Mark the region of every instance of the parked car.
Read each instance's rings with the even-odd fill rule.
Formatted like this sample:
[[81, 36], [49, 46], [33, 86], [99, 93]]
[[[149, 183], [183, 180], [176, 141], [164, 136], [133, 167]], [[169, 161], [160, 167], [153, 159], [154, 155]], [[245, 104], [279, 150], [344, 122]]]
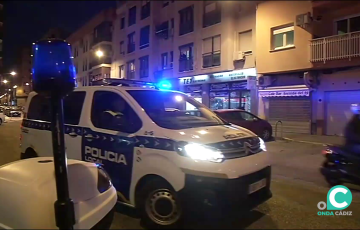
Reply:
[[237, 109], [224, 109], [222, 110], [218, 110], [214, 111], [216, 114], [225, 120], [231, 123], [238, 125], [247, 129], [248, 129], [256, 134], [260, 137], [265, 141], [271, 140], [272, 136], [272, 126], [267, 121], [260, 118], [249, 112], [243, 110]]
[[11, 107], [6, 108], [4, 114], [9, 117], [21, 117], [21, 109], [19, 107], [15, 106], [11, 106]]
[[1, 126], [3, 122], [4, 124], [5, 120], [5, 116], [3, 112], [0, 112], [0, 124]]

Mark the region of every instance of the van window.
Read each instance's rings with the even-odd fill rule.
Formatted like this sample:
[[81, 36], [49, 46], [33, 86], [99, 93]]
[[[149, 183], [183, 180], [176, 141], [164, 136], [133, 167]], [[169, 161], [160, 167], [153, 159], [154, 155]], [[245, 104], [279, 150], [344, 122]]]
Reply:
[[[113, 92], [105, 91], [96, 91], [94, 94], [92, 106], [91, 117], [92, 122], [95, 127], [105, 129], [123, 132], [128, 133], [133, 133], [137, 131], [141, 128], [142, 124], [140, 119], [135, 112], [127, 102], [118, 94]], [[122, 119], [122, 125], [117, 125], [118, 119]]]
[[80, 120], [82, 110], [86, 94], [87, 93], [83, 91], [81, 92], [74, 92], [70, 93], [67, 97], [64, 98], [63, 106], [64, 110], [64, 120], [65, 124], [76, 125], [78, 125]]
[[50, 110], [50, 106], [47, 98], [44, 97], [40, 95], [35, 95], [31, 100], [28, 111], [27, 119], [28, 117], [28, 119], [45, 121], [50, 122], [51, 116]]
[[[86, 93], [87, 92], [73, 92], [64, 98], [63, 106], [64, 110], [64, 120], [65, 124], [78, 125], [79, 123], [82, 109]], [[29, 119], [45, 121], [50, 122], [51, 116], [51, 112], [50, 108], [49, 99], [44, 97], [40, 95], [35, 95], [32, 99], [30, 103], [29, 109], [27, 118]]]

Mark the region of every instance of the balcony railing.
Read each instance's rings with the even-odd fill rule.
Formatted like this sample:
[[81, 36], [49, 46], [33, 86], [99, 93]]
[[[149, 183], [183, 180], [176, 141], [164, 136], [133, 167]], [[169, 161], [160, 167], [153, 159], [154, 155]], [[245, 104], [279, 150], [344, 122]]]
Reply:
[[89, 64], [89, 69], [90, 69], [96, 66], [103, 64], [110, 64], [112, 63], [112, 59], [111, 57], [107, 57], [97, 58], [97, 57], [93, 59]]
[[360, 32], [353, 32], [355, 33], [350, 33], [338, 35], [316, 39], [311, 40], [310, 47], [311, 47], [310, 56], [311, 54], [310, 61], [313, 62], [324, 62], [333, 60], [348, 59], [354, 58], [356, 57], [360, 57]]
[[193, 60], [194, 59], [191, 58], [187, 59], [179, 60], [179, 72], [182, 72], [189, 71], [193, 70]]

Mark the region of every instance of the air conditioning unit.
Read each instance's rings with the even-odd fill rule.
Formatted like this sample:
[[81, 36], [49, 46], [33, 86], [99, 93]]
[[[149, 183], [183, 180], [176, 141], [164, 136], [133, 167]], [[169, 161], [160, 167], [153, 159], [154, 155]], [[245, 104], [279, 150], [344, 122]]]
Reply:
[[311, 14], [309, 11], [308, 13], [302, 14], [296, 16], [296, 26], [303, 27], [306, 25], [310, 24], [312, 20]]
[[258, 79], [258, 84], [260, 87], [264, 87], [269, 86], [272, 84], [272, 77], [270, 76], [260, 76]]
[[245, 60], [244, 52], [240, 51], [236, 52], [234, 54], [234, 61], [241, 61]]
[[243, 54], [244, 58], [246, 56], [252, 55], [252, 50], [247, 50], [249, 51], [244, 51]]

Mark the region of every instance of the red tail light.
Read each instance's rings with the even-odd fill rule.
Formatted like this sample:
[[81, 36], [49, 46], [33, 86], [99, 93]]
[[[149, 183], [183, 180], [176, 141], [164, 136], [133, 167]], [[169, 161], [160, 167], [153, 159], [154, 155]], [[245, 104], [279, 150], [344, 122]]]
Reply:
[[323, 152], [322, 153], [323, 155], [332, 154], [333, 151], [330, 149], [325, 149], [321, 151]]

